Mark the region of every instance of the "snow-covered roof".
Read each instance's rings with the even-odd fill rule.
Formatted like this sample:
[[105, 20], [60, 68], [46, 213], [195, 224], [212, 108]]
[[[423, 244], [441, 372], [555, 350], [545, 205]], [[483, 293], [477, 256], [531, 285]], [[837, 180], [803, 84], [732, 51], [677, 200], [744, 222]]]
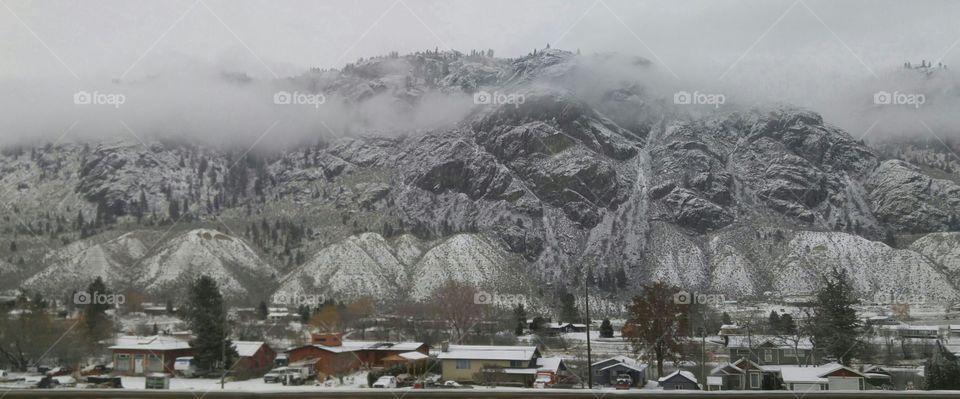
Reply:
[[531, 368], [503, 368], [502, 371], [506, 374], [514, 374], [531, 375], [535, 375], [538, 370]]
[[108, 348], [112, 350], [139, 350], [160, 351], [186, 349], [190, 348], [189, 343], [170, 336], [153, 335], [144, 337], [136, 336], [123, 336], [117, 339], [116, 344]]
[[795, 345], [797, 349], [813, 349], [813, 344], [809, 337], [800, 337], [798, 341], [793, 338], [775, 336], [759, 335], [754, 335], [750, 336], [729, 336], [728, 339], [727, 347], [740, 349], [745, 348], [756, 348], [765, 344], [768, 344], [774, 347], [785, 349], [794, 349]]
[[636, 365], [637, 361], [633, 359], [626, 356], [621, 355], [617, 355], [612, 357], [601, 360], [593, 363], [592, 366], [595, 366], [599, 364], [613, 360], [613, 361], [626, 364]]
[[260, 348], [265, 343], [261, 341], [234, 341], [235, 348], [237, 352], [240, 357], [253, 357]]
[[425, 344], [421, 342], [390, 342], [368, 341], [342, 341], [340, 346], [330, 346], [318, 344], [311, 344], [315, 347], [329, 352], [338, 353], [351, 352], [364, 350], [379, 351], [397, 351], [410, 352], [417, 351]]
[[679, 374], [681, 376], [685, 378], [694, 383], [697, 383], [697, 380], [694, 374], [691, 372], [683, 370], [677, 370], [677, 371], [662, 377], [658, 379], [659, 383], [670, 379]]
[[835, 363], [830, 363], [824, 365], [813, 367], [791, 366], [770, 366], [764, 367], [769, 369], [779, 371], [784, 382], [787, 383], [824, 383], [828, 382], [827, 376], [841, 369], [844, 369], [857, 375], [863, 377], [863, 374], [848, 367]]
[[399, 356], [409, 360], [420, 360], [429, 357], [429, 356], [420, 352], [412, 351], [411, 352], [407, 352], [399, 354]]
[[537, 365], [539, 370], [555, 372], [559, 371], [560, 366], [562, 362], [562, 358], [558, 357], [542, 357], [537, 359]]
[[604, 371], [608, 369], [620, 366], [620, 367], [624, 367], [641, 372], [645, 371], [648, 365], [642, 364], [632, 364], [628, 363], [618, 362], [605, 367], [599, 370]]
[[438, 359], [464, 359], [487, 360], [528, 360], [532, 359], [537, 350], [536, 346], [494, 346], [472, 345], [450, 345], [447, 351], [442, 352], [438, 355]]
[[960, 325], [949, 325], [949, 329], [952, 331], [960, 331]]

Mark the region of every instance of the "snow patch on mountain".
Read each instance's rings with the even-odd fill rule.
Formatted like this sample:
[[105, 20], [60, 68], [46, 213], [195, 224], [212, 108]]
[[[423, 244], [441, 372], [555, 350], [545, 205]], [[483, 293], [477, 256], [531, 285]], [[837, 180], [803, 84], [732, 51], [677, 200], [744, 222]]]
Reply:
[[202, 275], [213, 277], [218, 283], [223, 294], [229, 297], [239, 297], [254, 291], [252, 287], [258, 287], [275, 279], [277, 272], [272, 266], [261, 260], [257, 253], [242, 240], [212, 229], [195, 229], [183, 233], [160, 246], [155, 253], [142, 261], [139, 267], [144, 271], [137, 283], [149, 292], [160, 294], [167, 294], [187, 285], [191, 281]]
[[923, 295], [932, 300], [955, 298], [958, 290], [940, 271], [938, 267], [916, 252], [891, 248], [883, 243], [870, 241], [862, 237], [845, 233], [804, 231], [797, 233], [787, 245], [787, 253], [778, 264], [778, 274], [775, 286], [783, 294], [807, 294], [815, 290], [832, 268], [845, 270], [852, 281], [853, 286], [863, 298], [872, 298], [875, 294]]

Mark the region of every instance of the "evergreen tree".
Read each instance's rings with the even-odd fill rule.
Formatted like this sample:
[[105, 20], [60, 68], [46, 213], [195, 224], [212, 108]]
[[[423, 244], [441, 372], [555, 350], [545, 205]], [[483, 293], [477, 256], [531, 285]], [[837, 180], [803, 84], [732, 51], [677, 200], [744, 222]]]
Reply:
[[600, 338], [612, 338], [614, 335], [614, 330], [612, 324], [609, 319], [604, 319], [601, 324], [599, 331]]
[[89, 284], [85, 293], [75, 296], [78, 305], [83, 305], [82, 314], [83, 326], [91, 343], [95, 345], [101, 340], [111, 336], [112, 325], [105, 312], [110, 308], [110, 304], [95, 300], [99, 296], [104, 296], [109, 295], [108, 289], [101, 277], [97, 277], [94, 281]]
[[575, 304], [575, 296], [564, 289], [561, 289], [559, 295], [560, 307], [561, 305], [560, 314], [560, 318], [559, 322], [569, 322], [574, 323], [580, 321], [580, 316]]
[[797, 331], [797, 327], [792, 315], [786, 313], [780, 316], [780, 324], [779, 333], [789, 335], [795, 334]]
[[768, 318], [769, 328], [773, 333], [777, 333], [780, 331], [781, 323], [780, 315], [774, 310], [772, 310]]
[[514, 332], [515, 336], [520, 336], [524, 335], [526, 327], [527, 314], [525, 309], [523, 303], [518, 303], [514, 309], [514, 318], [516, 322], [516, 326]]
[[257, 310], [257, 318], [260, 320], [266, 320], [269, 312], [265, 301], [261, 301], [258, 305]]
[[936, 350], [932, 356], [926, 360], [924, 367], [925, 390], [960, 390], [960, 363], [956, 355], [945, 349], [938, 340]]
[[732, 320], [730, 316], [727, 312], [723, 312], [721, 316], [721, 320], [722, 324], [726, 325], [730, 325], [733, 324]]
[[824, 350], [826, 354], [833, 357], [845, 365], [849, 365], [852, 358], [856, 356], [860, 345], [859, 336], [861, 326], [855, 310], [853, 306], [857, 303], [852, 286], [845, 270], [839, 270], [835, 268], [816, 294], [816, 301], [814, 305], [813, 334], [813, 339], [815, 346]]
[[200, 369], [211, 370], [217, 368], [229, 367], [237, 355], [228, 334], [225, 305], [217, 283], [213, 278], [203, 275], [193, 282], [189, 288], [186, 302], [183, 307], [183, 317], [196, 337], [189, 342], [194, 352], [194, 360]]

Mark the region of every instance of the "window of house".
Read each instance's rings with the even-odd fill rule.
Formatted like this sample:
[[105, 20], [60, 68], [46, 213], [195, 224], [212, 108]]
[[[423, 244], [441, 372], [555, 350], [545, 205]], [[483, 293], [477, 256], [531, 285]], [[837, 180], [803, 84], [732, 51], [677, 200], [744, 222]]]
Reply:
[[674, 387], [675, 390], [684, 390], [685, 388], [684, 386], [680, 384], [676, 384]]
[[523, 367], [525, 366], [524, 361], [518, 360], [511, 360], [510, 363], [510, 367], [517, 368]]
[[760, 388], [760, 374], [758, 373], [750, 373], [750, 387], [753, 388]]
[[771, 350], [765, 350], [764, 353], [764, 362], [773, 362], [773, 351]]
[[147, 371], [160, 372], [164, 371], [162, 359], [159, 355], [151, 354], [147, 358]]
[[115, 366], [116, 370], [121, 371], [130, 371], [130, 354], [116, 354]]
[[470, 367], [470, 360], [464, 359], [458, 359], [456, 363], [456, 368], [459, 369], [469, 369]]
[[783, 355], [786, 357], [797, 357], [797, 351], [798, 350], [790, 348], [792, 349], [784, 349], [783, 351]]

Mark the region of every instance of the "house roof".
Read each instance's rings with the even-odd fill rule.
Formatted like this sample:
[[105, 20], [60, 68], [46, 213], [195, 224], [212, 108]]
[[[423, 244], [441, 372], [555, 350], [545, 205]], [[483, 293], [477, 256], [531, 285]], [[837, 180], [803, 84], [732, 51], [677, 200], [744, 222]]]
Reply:
[[438, 359], [464, 359], [487, 360], [531, 360], [537, 351], [536, 346], [493, 346], [471, 345], [450, 345], [447, 351], [442, 352], [438, 355]]
[[743, 349], [746, 348], [757, 348], [766, 345], [782, 349], [792, 349], [796, 346], [797, 349], [813, 349], [813, 344], [809, 337], [802, 337], [796, 342], [792, 338], [764, 335], [754, 335], [750, 336], [728, 336], [727, 348]]
[[254, 356], [259, 349], [266, 344], [262, 341], [234, 341], [235, 348], [237, 352], [240, 357], [250, 357]]
[[108, 348], [112, 350], [137, 350], [160, 351], [190, 349], [189, 343], [171, 336], [155, 335], [146, 337], [134, 336], [123, 336], [117, 339], [116, 344]]
[[313, 347], [333, 353], [341, 353], [359, 351], [398, 351], [407, 352], [416, 351], [425, 344], [421, 342], [389, 342], [367, 341], [342, 341], [340, 346], [330, 346], [318, 344], [310, 344], [291, 349], [292, 350], [303, 347]]
[[592, 364], [592, 367], [606, 362], [613, 361], [620, 363], [631, 364], [637, 364], [636, 360], [626, 356], [621, 355], [617, 355], [612, 357], [601, 360]]
[[643, 372], [648, 367], [645, 364], [641, 365], [637, 365], [618, 362], [602, 368], [600, 371], [604, 371], [612, 368], [619, 367], [623, 367], [631, 369], [636, 371]]
[[658, 379], [659, 382], [663, 382], [673, 378], [678, 375], [686, 379], [695, 384], [697, 384], [697, 380], [694, 374], [691, 372], [683, 370], [677, 370], [677, 371], [662, 377]]
[[409, 352], [400, 353], [399, 356], [405, 359], [412, 360], [420, 360], [426, 358], [430, 357], [429, 356], [420, 352], [413, 351]]
[[555, 372], [559, 371], [561, 365], [563, 361], [561, 357], [542, 357], [537, 359], [538, 370], [550, 371], [555, 373]]
[[824, 383], [828, 382], [827, 377], [839, 370], [846, 370], [864, 378], [863, 374], [855, 370], [836, 363], [830, 363], [824, 365], [813, 367], [789, 366], [767, 366], [768, 369], [779, 371], [784, 382], [787, 383]]

